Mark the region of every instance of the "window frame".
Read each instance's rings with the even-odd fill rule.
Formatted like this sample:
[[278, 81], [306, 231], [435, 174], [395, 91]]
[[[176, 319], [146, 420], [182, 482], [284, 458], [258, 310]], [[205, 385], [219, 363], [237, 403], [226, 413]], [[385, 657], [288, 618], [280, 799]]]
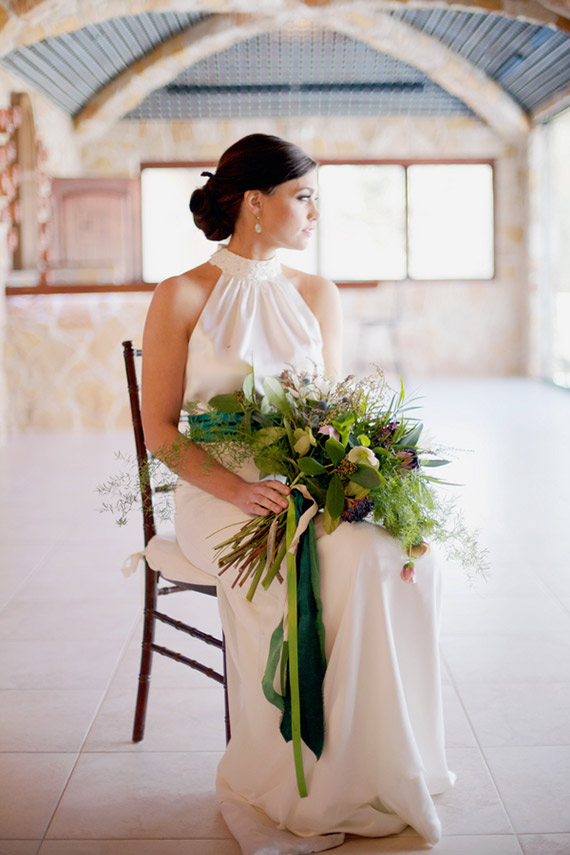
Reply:
[[[406, 271], [408, 268], [409, 246], [408, 199], [408, 167], [418, 165], [490, 165], [492, 172], [492, 190], [493, 196], [492, 223], [493, 245], [493, 276], [489, 278], [462, 278], [458, 277], [427, 279], [414, 278], [408, 274], [400, 279], [342, 280], [336, 281], [337, 287], [357, 289], [376, 288], [380, 282], [394, 282], [398, 284], [412, 283], [429, 287], [430, 284], [440, 282], [455, 282], [469, 284], [483, 284], [492, 283], [497, 280], [497, 190], [496, 158], [393, 158], [371, 159], [354, 158], [348, 159], [319, 159], [316, 166], [354, 165], [371, 166], [394, 165], [404, 167], [405, 204], [406, 208], [405, 227]], [[109, 283], [51, 284], [38, 272], [38, 283], [34, 285], [7, 285], [5, 291], [7, 296], [13, 296], [35, 294], [69, 294], [135, 292], [153, 292], [158, 282], [144, 282], [141, 275], [140, 280], [116, 284]], [[149, 168], [157, 169], [188, 168], [215, 169], [216, 162], [202, 159], [185, 161], [144, 161], [139, 164], [139, 180], [143, 170]]]

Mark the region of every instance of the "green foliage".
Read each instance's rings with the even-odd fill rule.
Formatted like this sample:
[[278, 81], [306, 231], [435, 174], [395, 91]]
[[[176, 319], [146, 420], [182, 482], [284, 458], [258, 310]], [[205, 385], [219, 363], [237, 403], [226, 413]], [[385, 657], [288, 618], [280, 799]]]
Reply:
[[[174, 472], [178, 471], [189, 442], [199, 443], [209, 456], [234, 472], [252, 459], [262, 476], [283, 475], [289, 485], [304, 483], [322, 511], [324, 531], [333, 532], [343, 518], [355, 521], [369, 515], [398, 540], [404, 549], [419, 545], [428, 538], [443, 543], [449, 555], [464, 564], [470, 572], [485, 572], [485, 553], [479, 549], [476, 535], [468, 530], [456, 509], [440, 498], [435, 485], [446, 483], [427, 473], [449, 462], [436, 449], [419, 446], [424, 424], [411, 413], [418, 408], [413, 400], [406, 400], [402, 383], [397, 393], [388, 388], [380, 371], [361, 379], [350, 376], [335, 385], [318, 376], [286, 370], [279, 378], [267, 377], [263, 380], [263, 395], [257, 391], [253, 371], [246, 376], [241, 389], [211, 398], [207, 412], [195, 401], [185, 405], [187, 423], [178, 442], [157, 455]], [[278, 572], [277, 560], [282, 540], [270, 526], [280, 515], [271, 514], [267, 517], [256, 517], [217, 548], [221, 567], [239, 566], [240, 584], [252, 574], [251, 597], [260, 580], [265, 587]], [[131, 508], [140, 505], [137, 470], [130, 467], [98, 489], [106, 498], [103, 509], [112, 511], [123, 522]], [[149, 461], [149, 478], [157, 473], [158, 461]]]

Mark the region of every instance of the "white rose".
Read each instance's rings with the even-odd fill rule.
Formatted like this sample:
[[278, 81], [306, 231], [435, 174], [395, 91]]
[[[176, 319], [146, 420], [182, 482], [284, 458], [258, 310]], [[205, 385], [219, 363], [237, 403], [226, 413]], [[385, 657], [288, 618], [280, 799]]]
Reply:
[[347, 457], [350, 462], [357, 464], [362, 464], [370, 466], [375, 469], [379, 469], [379, 461], [373, 451], [369, 448], [362, 446], [356, 446], [348, 453]]

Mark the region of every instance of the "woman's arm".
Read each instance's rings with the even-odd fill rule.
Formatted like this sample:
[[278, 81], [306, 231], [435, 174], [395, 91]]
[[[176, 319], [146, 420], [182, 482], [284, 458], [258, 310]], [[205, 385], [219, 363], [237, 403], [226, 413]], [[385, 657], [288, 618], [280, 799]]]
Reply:
[[202, 448], [190, 442], [179, 432], [178, 427], [184, 392], [184, 372], [187, 358], [188, 340], [203, 307], [209, 290], [206, 284], [185, 275], [166, 280], [157, 287], [148, 312], [143, 338], [142, 415], [145, 441], [150, 452], [161, 459], [179, 476], [206, 491], [237, 506], [247, 514], [267, 515], [271, 511], [279, 511], [286, 507], [289, 488], [279, 482], [247, 482], [211, 459]]

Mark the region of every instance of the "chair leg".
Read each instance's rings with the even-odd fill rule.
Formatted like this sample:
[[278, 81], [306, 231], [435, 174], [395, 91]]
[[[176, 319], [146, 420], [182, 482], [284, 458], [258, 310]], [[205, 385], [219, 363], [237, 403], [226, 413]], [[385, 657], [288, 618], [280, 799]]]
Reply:
[[148, 566], [145, 560], [145, 601], [141, 658], [132, 738], [132, 742], [140, 742], [144, 737], [151, 673], [153, 652], [152, 645], [154, 641], [155, 625], [155, 614], [157, 601], [156, 584], [156, 575]]
[[135, 743], [143, 740], [144, 736], [147, 709], [150, 686], [152, 659], [153, 651], [147, 646], [143, 644], [141, 654], [141, 661], [138, 684], [132, 739]]
[[228, 690], [227, 683], [226, 649], [225, 648], [225, 636], [224, 639], [223, 657], [224, 695], [224, 714], [225, 722], [226, 746], [229, 742], [231, 737], [231, 728], [229, 712]]

